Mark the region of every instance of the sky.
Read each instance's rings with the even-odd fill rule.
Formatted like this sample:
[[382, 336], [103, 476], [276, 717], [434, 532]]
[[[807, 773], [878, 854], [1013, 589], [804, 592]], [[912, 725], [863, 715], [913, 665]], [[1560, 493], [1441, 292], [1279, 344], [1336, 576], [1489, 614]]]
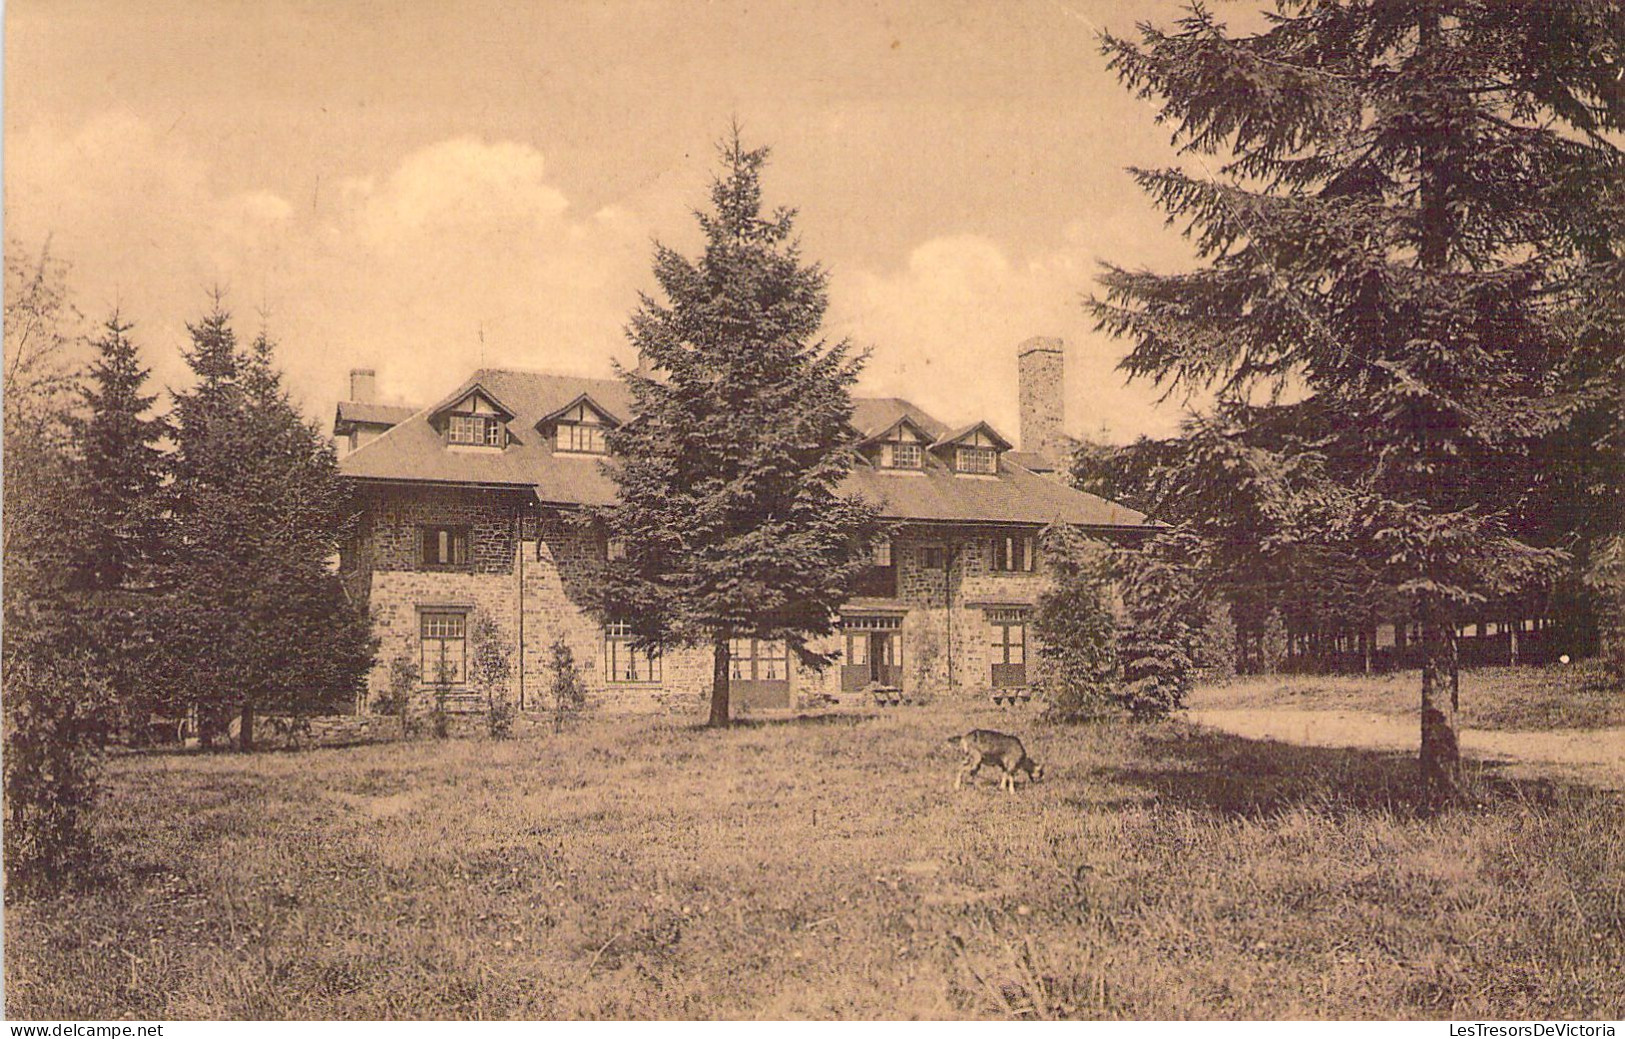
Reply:
[[606, 376], [633, 358], [623, 330], [641, 292], [654, 292], [652, 242], [695, 254], [701, 242], [691, 211], [705, 204], [719, 139], [737, 119], [747, 145], [773, 148], [763, 187], [768, 204], [795, 206], [804, 254], [830, 271], [826, 334], [872, 350], [859, 393], [904, 396], [953, 424], [982, 419], [1016, 437], [1016, 345], [1034, 334], [1065, 339], [1067, 430], [1113, 442], [1176, 431], [1185, 403], [1115, 370], [1128, 345], [1095, 332], [1083, 306], [1101, 261], [1171, 271], [1191, 264], [1190, 246], [1134, 186], [1124, 167], [1197, 163], [1174, 153], [1150, 103], [1132, 97], [1106, 68], [1095, 34], [1178, 17], [1179, 4], [1157, 0], [987, 0], [980, 2], [508, 2], [421, 0], [11, 0], [5, 13], [4, 212], [8, 248], [50, 251], [71, 264], [70, 290], [89, 323], [121, 310], [160, 386], [185, 386], [186, 323], [206, 312], [210, 288], [221, 286], [243, 339], [265, 325], [278, 342], [290, 389], [307, 413], [327, 423], [352, 367], [375, 367], [382, 399], [426, 405], [484, 364]]

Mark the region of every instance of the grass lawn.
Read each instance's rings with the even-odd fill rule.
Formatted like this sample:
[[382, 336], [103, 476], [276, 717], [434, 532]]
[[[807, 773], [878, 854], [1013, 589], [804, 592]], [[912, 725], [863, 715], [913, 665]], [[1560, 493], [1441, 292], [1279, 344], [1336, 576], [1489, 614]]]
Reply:
[[[1595, 659], [1572, 664], [1541, 667], [1490, 667], [1462, 670], [1460, 681], [1460, 722], [1464, 727], [1494, 730], [1540, 730], [1625, 726], [1625, 688]], [[1412, 670], [1372, 676], [1339, 676], [1291, 675], [1239, 678], [1228, 683], [1200, 688], [1191, 696], [1191, 707], [1223, 709], [1273, 707], [1350, 710], [1386, 714], [1416, 714], [1419, 709], [1420, 672]]]
[[[106, 879], [88, 890], [6, 909], [6, 1011], [12, 1019], [431, 1017], [482, 1018], [686, 1017], [1615, 1018], [1625, 1006], [1625, 806], [1618, 797], [1477, 775], [1482, 805], [1433, 814], [1410, 807], [1407, 757], [1248, 743], [1178, 724], [1048, 727], [1026, 716], [942, 706], [700, 731], [679, 720], [590, 718], [562, 738], [429, 742], [283, 754], [126, 757], [115, 765], [99, 832], [111, 858]], [[989, 776], [955, 794], [946, 735], [975, 723], [1019, 731], [1048, 772], [1045, 782], [1004, 795]]]

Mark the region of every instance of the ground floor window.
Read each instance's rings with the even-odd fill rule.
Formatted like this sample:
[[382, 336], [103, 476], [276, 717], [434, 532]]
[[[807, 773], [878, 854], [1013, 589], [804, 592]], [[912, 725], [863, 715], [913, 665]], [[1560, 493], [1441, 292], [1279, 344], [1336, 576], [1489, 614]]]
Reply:
[[432, 685], [446, 684], [457, 685], [464, 684], [466, 680], [466, 627], [467, 615], [465, 611], [436, 610], [420, 612], [420, 681]]
[[657, 647], [639, 648], [635, 647], [630, 624], [622, 621], [610, 621], [605, 628], [605, 673], [610, 683], [651, 683], [661, 681], [661, 655]]
[[788, 681], [788, 656], [786, 644], [783, 640], [740, 639], [730, 640], [730, 680], [735, 682], [744, 681]]

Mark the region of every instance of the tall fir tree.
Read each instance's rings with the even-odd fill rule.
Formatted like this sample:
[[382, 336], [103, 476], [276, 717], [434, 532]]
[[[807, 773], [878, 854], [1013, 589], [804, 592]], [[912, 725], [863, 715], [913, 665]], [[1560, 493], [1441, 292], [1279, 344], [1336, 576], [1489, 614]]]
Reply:
[[142, 392], [151, 370], [141, 366], [137, 348], [128, 335], [133, 327], [115, 311], [104, 324], [101, 335], [93, 344], [98, 354], [89, 369], [87, 384], [80, 389], [85, 415], [74, 424], [78, 457], [78, 493], [84, 497], [85, 521], [77, 540], [78, 558], [75, 568], [81, 586], [103, 591], [123, 588], [142, 579], [150, 564], [157, 559], [163, 546], [161, 492], [165, 462], [160, 445], [168, 430], [166, 420], [149, 414], [158, 396]]
[[170, 499], [175, 529], [174, 561], [167, 567], [165, 644], [178, 667], [174, 688], [218, 732], [231, 714], [241, 715], [242, 748], [252, 748], [255, 715], [264, 712], [303, 713], [352, 704], [376, 650], [366, 613], [348, 600], [329, 563], [352, 515], [330, 442], [300, 415], [283, 388], [272, 342], [263, 332], [246, 351], [238, 349], [228, 316], [217, 297], [211, 314], [191, 328], [194, 347], [186, 356], [198, 380], [193, 390], [175, 394], [176, 438]]
[[620, 503], [602, 518], [627, 547], [625, 558], [608, 566], [599, 608], [626, 620], [644, 645], [711, 647], [714, 667], [709, 723], [728, 725], [730, 639], [784, 639], [805, 665], [820, 667], [831, 659], [810, 649], [809, 640], [831, 633], [836, 609], [865, 563], [862, 547], [878, 529], [873, 508], [838, 492], [852, 462], [846, 448], [852, 411], [850, 392], [862, 364], [845, 341], [830, 344], [817, 337], [826, 305], [826, 274], [819, 265], [803, 263], [793, 233], [793, 209], [762, 213], [760, 174], [769, 150], [745, 150], [736, 131], [719, 149], [724, 172], [713, 182], [710, 211], [696, 214], [707, 244], [695, 261], [657, 244], [654, 271], [666, 301], [645, 296], [628, 329], [629, 338], [651, 370], [624, 372], [637, 415], [608, 438], [617, 460], [606, 468], [619, 487]]
[[[1325, 461], [1316, 539], [1354, 547], [1421, 618], [1425, 643], [1421, 685], [1421, 775], [1435, 790], [1451, 793], [1459, 786], [1454, 625], [1463, 610], [1548, 575], [1561, 532], [1552, 526], [1554, 485], [1541, 464], [1589, 423], [1611, 424], [1612, 389], [1621, 369], [1618, 302], [1598, 287], [1620, 283], [1624, 165], [1614, 140], [1625, 119], [1625, 26], [1616, 0], [1540, 4], [1511, 0], [1280, 0], [1262, 32], [1233, 34], [1200, 3], [1171, 32], [1142, 24], [1137, 41], [1105, 35], [1103, 49], [1126, 86], [1154, 102], [1185, 153], [1230, 157], [1199, 178], [1179, 169], [1134, 170], [1134, 177], [1172, 219], [1186, 220], [1206, 266], [1177, 276], [1107, 267], [1093, 309], [1102, 327], [1134, 343], [1123, 365], [1132, 374], [1216, 389], [1223, 419], [1240, 439], [1289, 457], [1313, 453]], [[1256, 404], [1260, 387], [1298, 389], [1301, 402]], [[1581, 332], [1577, 314], [1614, 327], [1612, 337]], [[1575, 460], [1595, 476], [1598, 462]]]

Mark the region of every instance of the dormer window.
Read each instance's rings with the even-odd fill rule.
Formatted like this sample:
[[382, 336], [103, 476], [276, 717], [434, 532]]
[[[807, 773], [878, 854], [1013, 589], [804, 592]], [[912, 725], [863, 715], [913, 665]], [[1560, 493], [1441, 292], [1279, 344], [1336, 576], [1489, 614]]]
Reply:
[[467, 415], [455, 414], [450, 417], [448, 430], [449, 442], [453, 444], [502, 447], [503, 424], [496, 417], [481, 415]]
[[619, 424], [617, 420], [584, 394], [565, 407], [543, 418], [541, 425], [551, 423], [554, 427], [553, 434], [556, 454], [605, 455], [609, 453], [606, 433]]
[[903, 418], [883, 433], [867, 442], [872, 445], [878, 444], [878, 453], [876, 457], [880, 468], [895, 470], [918, 470], [923, 467], [925, 446], [930, 443], [930, 437], [926, 435], [909, 419]]
[[922, 466], [923, 452], [920, 445], [912, 443], [887, 443], [882, 445], [881, 463], [884, 468], [917, 469]]
[[1000, 452], [1007, 450], [1012, 446], [986, 422], [978, 422], [942, 438], [932, 445], [932, 449], [940, 452], [958, 474], [981, 476], [993, 476], [998, 474], [998, 459]]
[[958, 446], [955, 455], [955, 467], [958, 472], [972, 474], [991, 475], [997, 472], [997, 453], [992, 447]]
[[504, 449], [509, 443], [509, 431], [507, 423], [513, 419], [513, 413], [477, 384], [473, 388], [463, 390], [447, 404], [436, 409], [431, 415], [430, 421], [443, 435], [448, 445], [461, 448]]
[[605, 431], [601, 426], [562, 422], [557, 426], [556, 441], [556, 450], [563, 452], [593, 454], [607, 454]]

